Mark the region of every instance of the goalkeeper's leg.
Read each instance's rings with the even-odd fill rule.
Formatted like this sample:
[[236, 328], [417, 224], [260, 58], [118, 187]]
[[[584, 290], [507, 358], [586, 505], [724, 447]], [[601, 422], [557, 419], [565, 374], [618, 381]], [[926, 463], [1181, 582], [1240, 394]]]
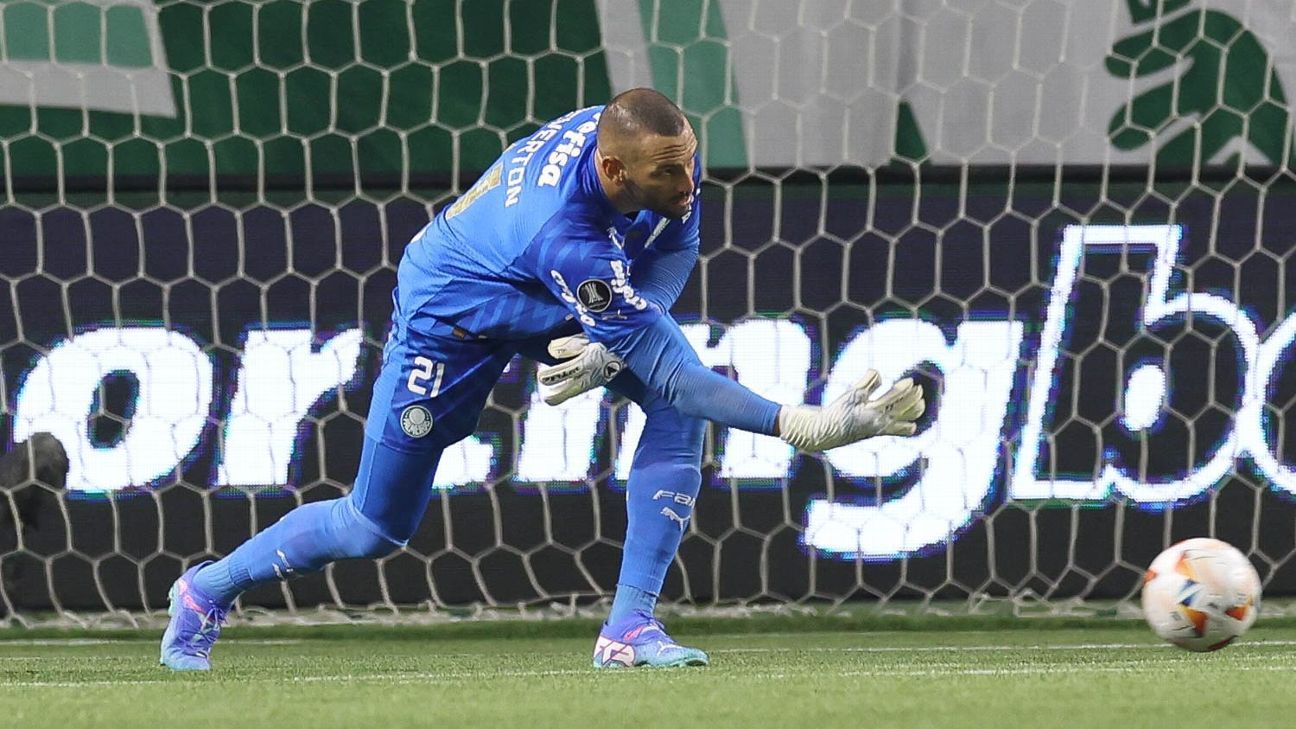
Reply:
[[627, 486], [628, 525], [619, 579], [612, 609], [595, 646], [594, 663], [596, 667], [706, 665], [709, 659], [703, 651], [677, 645], [654, 615], [657, 598], [693, 512], [700, 485], [700, 465], [705, 422], [677, 411], [628, 373], [616, 378], [609, 387], [638, 403], [648, 417], [637, 449]]
[[431, 497], [435, 470], [443, 449], [471, 433], [491, 389], [512, 354], [512, 349], [444, 336], [406, 332], [413, 344], [393, 337], [384, 354], [384, 366], [374, 388], [359, 469], [352, 491], [347, 497], [301, 505], [217, 562], [197, 565], [182, 575], [171, 589], [171, 621], [162, 642], [161, 663], [178, 670], [208, 670], [209, 652], [228, 609], [241, 593], [256, 586], [316, 571], [335, 560], [381, 556], [403, 546], [416, 530]]
[[161, 663], [177, 670], [206, 670], [209, 666], [209, 654], [227, 610], [242, 592], [257, 586], [320, 570], [330, 562], [344, 559], [382, 556], [406, 544], [425, 510], [432, 491], [431, 481], [441, 450], [411, 455], [397, 451], [366, 437], [359, 473], [352, 492], [346, 497], [310, 503], [298, 507], [218, 561], [196, 565], [184, 573], [171, 589], [171, 621], [162, 643]]

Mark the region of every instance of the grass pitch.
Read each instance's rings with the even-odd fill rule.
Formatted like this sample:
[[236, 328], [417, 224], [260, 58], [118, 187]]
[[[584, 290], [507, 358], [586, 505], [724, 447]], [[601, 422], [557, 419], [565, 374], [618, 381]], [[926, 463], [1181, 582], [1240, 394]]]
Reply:
[[1296, 727], [1296, 625], [1258, 626], [1243, 642], [1215, 654], [1190, 654], [1160, 644], [1139, 625], [1097, 622], [1084, 628], [1037, 627], [966, 630], [935, 629], [806, 631], [806, 622], [772, 626], [785, 631], [727, 634], [718, 631], [768, 629], [742, 620], [670, 623], [678, 640], [710, 650], [713, 666], [703, 669], [596, 671], [589, 667], [593, 624], [519, 628], [486, 623], [461, 631], [432, 628], [234, 628], [218, 643], [212, 674], [173, 674], [157, 665], [156, 635], [139, 633], [60, 635], [0, 631], [0, 726], [27, 727], [392, 727], [778, 727], [1227, 727]]

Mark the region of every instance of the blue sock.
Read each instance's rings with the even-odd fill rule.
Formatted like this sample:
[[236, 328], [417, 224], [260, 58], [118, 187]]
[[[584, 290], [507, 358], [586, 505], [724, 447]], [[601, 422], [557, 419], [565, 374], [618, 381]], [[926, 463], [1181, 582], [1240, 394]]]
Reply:
[[658, 595], [627, 584], [618, 584], [607, 623], [613, 625], [641, 615], [651, 616], [655, 609]]
[[218, 561], [201, 568], [192, 579], [195, 587], [215, 600], [229, 605], [243, 592], [255, 586], [318, 570], [338, 559], [382, 556], [402, 546], [413, 534], [426, 509], [432, 490], [431, 485], [441, 451], [437, 448], [413, 454], [397, 451], [366, 437], [354, 488], [347, 497], [301, 505]]
[[618, 585], [607, 624], [618, 624], [640, 612], [652, 615], [668, 570], [676, 555], [700, 488], [700, 464], [702, 439], [705, 423], [688, 417], [670, 408], [649, 406], [647, 421], [627, 484], [627, 504], [628, 524]]
[[359, 512], [349, 497], [306, 504], [295, 509], [271, 526], [235, 549], [230, 555], [199, 570], [192, 581], [196, 588], [221, 603], [230, 604], [244, 591], [260, 584], [286, 579], [318, 570], [339, 559], [381, 555], [400, 547], [402, 543], [385, 537], [376, 525]]

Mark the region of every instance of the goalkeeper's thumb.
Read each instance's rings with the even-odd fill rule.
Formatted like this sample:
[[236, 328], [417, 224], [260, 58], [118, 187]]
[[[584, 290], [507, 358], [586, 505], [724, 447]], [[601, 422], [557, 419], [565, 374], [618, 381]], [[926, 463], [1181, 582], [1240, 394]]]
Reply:
[[600, 343], [590, 344], [583, 335], [551, 341], [549, 351], [552, 356], [574, 355], [574, 357], [553, 365], [541, 365], [537, 371], [537, 379], [542, 400], [549, 405], [558, 405], [576, 396], [605, 385], [618, 375], [624, 367], [624, 362]]
[[571, 336], [561, 337], [550, 341], [547, 347], [548, 354], [559, 360], [564, 360], [578, 357], [590, 344], [586, 334], [576, 334]]
[[870, 400], [869, 396], [879, 387], [881, 377], [875, 370], [869, 370], [861, 380], [831, 403], [823, 407], [807, 405], [783, 406], [779, 416], [780, 438], [802, 450], [809, 451], [827, 450], [879, 435], [910, 436], [916, 432], [915, 420], [926, 410], [922, 389], [909, 378], [902, 379], [878, 399]]

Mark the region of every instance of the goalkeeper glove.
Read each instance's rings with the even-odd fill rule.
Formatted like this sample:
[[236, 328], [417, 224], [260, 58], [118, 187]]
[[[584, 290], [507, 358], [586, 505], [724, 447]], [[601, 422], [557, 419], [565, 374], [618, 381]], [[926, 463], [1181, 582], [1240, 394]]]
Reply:
[[874, 401], [868, 398], [880, 384], [880, 374], [870, 369], [851, 389], [826, 406], [799, 405], [782, 407], [779, 416], [779, 437], [799, 449], [806, 451], [824, 451], [878, 435], [910, 436], [916, 432], [915, 420], [925, 411], [922, 388], [908, 378], [899, 381], [886, 393]]
[[579, 334], [553, 340], [547, 345], [551, 357], [566, 360], [555, 365], [542, 365], [538, 368], [537, 377], [541, 397], [548, 405], [556, 405], [598, 387], [604, 386], [624, 369], [624, 362], [600, 343], [591, 344], [586, 336]]

